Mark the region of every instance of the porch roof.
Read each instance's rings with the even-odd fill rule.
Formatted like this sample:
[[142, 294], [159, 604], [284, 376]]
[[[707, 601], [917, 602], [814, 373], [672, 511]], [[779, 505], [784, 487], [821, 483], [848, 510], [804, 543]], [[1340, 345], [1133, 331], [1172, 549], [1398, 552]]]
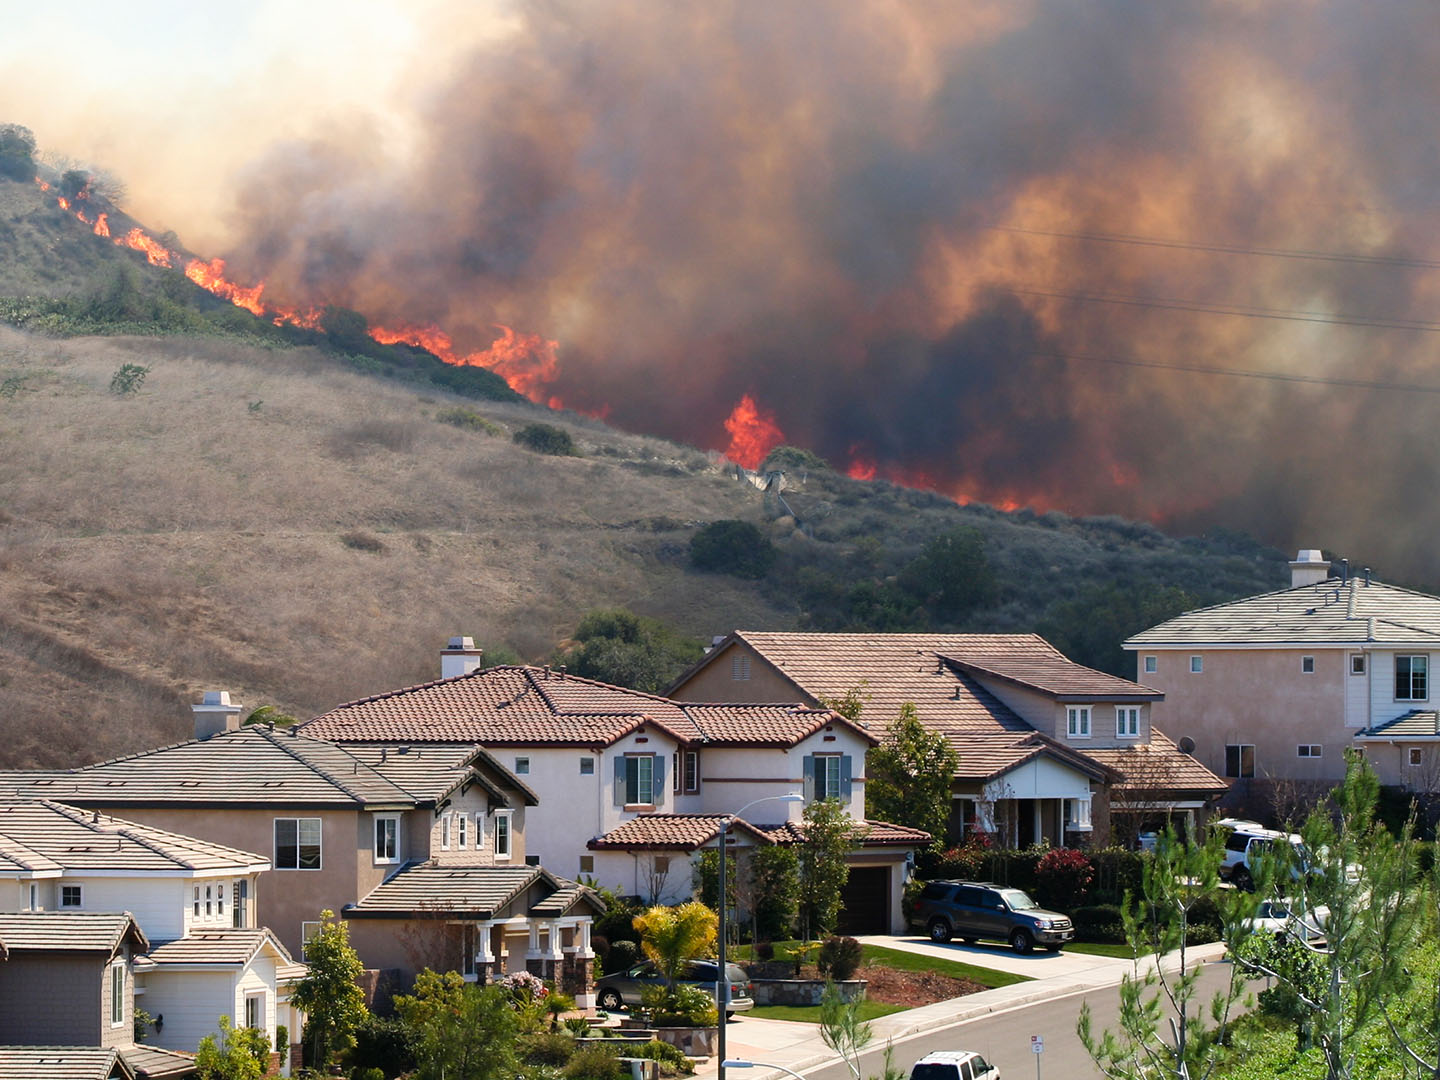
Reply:
[[134, 1080], [136, 1073], [115, 1048], [64, 1046], [0, 1046], [0, 1080], [111, 1080], [115, 1078]]
[[1217, 796], [1228, 790], [1228, 784], [1190, 755], [1182, 752], [1164, 733], [1152, 727], [1150, 743], [1117, 748], [1087, 751], [1088, 756], [1098, 759], [1113, 769], [1121, 778], [1111, 789], [1121, 794], [1151, 792], [1183, 798]]
[[[411, 864], [402, 868], [357, 903], [345, 906], [340, 915], [346, 919], [367, 918], [462, 920], [486, 920], [521, 916], [554, 917], [557, 908], [567, 912], [582, 903], [596, 913], [604, 912], [604, 904], [592, 889], [558, 877], [537, 866], [454, 866], [429, 863]], [[554, 899], [560, 892], [572, 895]]]
[[601, 836], [591, 839], [586, 846], [593, 850], [629, 850], [664, 849], [690, 851], [712, 844], [717, 840], [722, 823], [731, 817], [730, 832], [743, 832], [762, 843], [773, 842], [769, 834], [741, 819], [721, 814], [646, 814], [625, 822]]

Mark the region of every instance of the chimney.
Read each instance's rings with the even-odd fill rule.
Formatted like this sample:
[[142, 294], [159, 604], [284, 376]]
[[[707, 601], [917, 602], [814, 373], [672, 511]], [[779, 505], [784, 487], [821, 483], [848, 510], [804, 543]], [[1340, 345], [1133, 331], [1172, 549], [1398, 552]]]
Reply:
[[450, 638], [445, 649], [441, 653], [441, 678], [447, 679], [469, 674], [481, 668], [482, 664], [483, 650], [476, 648], [472, 637], [455, 636]]
[[1319, 549], [1302, 549], [1298, 552], [1297, 559], [1289, 563], [1292, 573], [1292, 589], [1321, 583], [1330, 578], [1330, 564]]
[[204, 691], [202, 703], [191, 706], [194, 717], [194, 737], [198, 740], [204, 740], [220, 733], [239, 729], [239, 716], [243, 709], [240, 704], [232, 704], [228, 691]]

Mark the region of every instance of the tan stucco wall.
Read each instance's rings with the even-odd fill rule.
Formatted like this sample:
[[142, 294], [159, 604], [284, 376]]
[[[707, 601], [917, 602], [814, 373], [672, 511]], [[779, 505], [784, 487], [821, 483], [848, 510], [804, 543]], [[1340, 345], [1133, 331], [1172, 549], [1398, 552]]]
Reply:
[[[707, 665], [669, 695], [676, 700], [712, 703], [750, 702], [755, 703], [785, 703], [807, 701], [797, 688], [747, 647], [733, 643], [720, 651]], [[750, 658], [749, 680], [732, 679], [732, 658], [740, 653]]]
[[[1218, 775], [1224, 776], [1226, 744], [1253, 744], [1256, 748], [1256, 776], [1331, 781], [1344, 775], [1343, 749], [1351, 744], [1353, 730], [1345, 728], [1345, 650], [1218, 650], [1190, 649], [1167, 651], [1149, 649], [1138, 652], [1143, 683], [1165, 692], [1166, 698], [1152, 707], [1151, 722], [1175, 741], [1188, 736], [1195, 741], [1195, 758]], [[1298, 758], [1297, 745], [1322, 744], [1322, 758]], [[1158, 671], [1143, 672], [1143, 656], [1157, 655]], [[1315, 673], [1302, 674], [1301, 657], [1315, 657]], [[1203, 656], [1203, 672], [1190, 673], [1190, 656]]]

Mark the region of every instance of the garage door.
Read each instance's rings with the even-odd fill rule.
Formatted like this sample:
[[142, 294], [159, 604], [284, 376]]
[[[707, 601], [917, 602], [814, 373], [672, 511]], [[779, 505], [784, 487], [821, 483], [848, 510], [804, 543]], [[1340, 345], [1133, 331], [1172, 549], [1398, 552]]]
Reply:
[[847, 884], [842, 892], [842, 904], [837, 927], [839, 933], [850, 935], [863, 934], [885, 934], [890, 932], [889, 909], [891, 868], [887, 867], [851, 867]]

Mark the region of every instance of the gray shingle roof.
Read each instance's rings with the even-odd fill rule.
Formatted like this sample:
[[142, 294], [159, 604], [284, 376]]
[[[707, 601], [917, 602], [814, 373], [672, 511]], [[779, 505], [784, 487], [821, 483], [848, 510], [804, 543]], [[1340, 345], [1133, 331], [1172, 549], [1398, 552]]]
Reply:
[[180, 1080], [180, 1078], [193, 1076], [195, 1072], [194, 1056], [174, 1051], [140, 1045], [122, 1048], [118, 1052], [139, 1080]]
[[61, 911], [0, 912], [0, 941], [9, 951], [32, 950], [90, 951], [113, 954], [128, 937], [138, 950], [148, 949], [149, 943], [132, 916], [126, 913]]
[[263, 856], [94, 812], [87, 812], [49, 800], [36, 799], [0, 802], [0, 868], [33, 872], [61, 870], [105, 870], [147, 872], [174, 870], [244, 872], [269, 870], [269, 860]]
[[1412, 710], [1400, 716], [1361, 731], [1356, 734], [1356, 738], [1374, 737], [1388, 740], [1395, 739], [1426, 737], [1432, 738], [1440, 736], [1440, 712], [1432, 710]]
[[992, 677], [1048, 695], [1059, 700], [1151, 701], [1164, 699], [1163, 692], [1075, 663], [1054, 649], [1054, 655], [1047, 656], [1030, 653], [987, 653], [979, 651], [944, 658], [973, 675]]
[[294, 962], [289, 953], [268, 928], [254, 928], [193, 930], [184, 937], [154, 945], [149, 951], [142, 966], [160, 966], [217, 965], [243, 967], [266, 947], [274, 951], [278, 963], [289, 964]]
[[1352, 579], [1345, 584], [1335, 577], [1326, 582], [1267, 593], [1188, 612], [1133, 636], [1123, 644], [1130, 649], [1169, 646], [1280, 645], [1434, 645], [1440, 642], [1440, 598], [1395, 586]]
[[129, 1080], [136, 1075], [114, 1048], [80, 1047], [0, 1046], [0, 1080], [110, 1080], [119, 1076]]
[[542, 905], [557, 893], [579, 889], [570, 905], [583, 898], [598, 912], [604, 907], [592, 891], [573, 882], [554, 877], [542, 868], [525, 865], [505, 867], [497, 866], [459, 867], [422, 863], [405, 866], [356, 904], [346, 906], [341, 913], [343, 918], [449, 918], [486, 919], [528, 914], [532, 905]]

